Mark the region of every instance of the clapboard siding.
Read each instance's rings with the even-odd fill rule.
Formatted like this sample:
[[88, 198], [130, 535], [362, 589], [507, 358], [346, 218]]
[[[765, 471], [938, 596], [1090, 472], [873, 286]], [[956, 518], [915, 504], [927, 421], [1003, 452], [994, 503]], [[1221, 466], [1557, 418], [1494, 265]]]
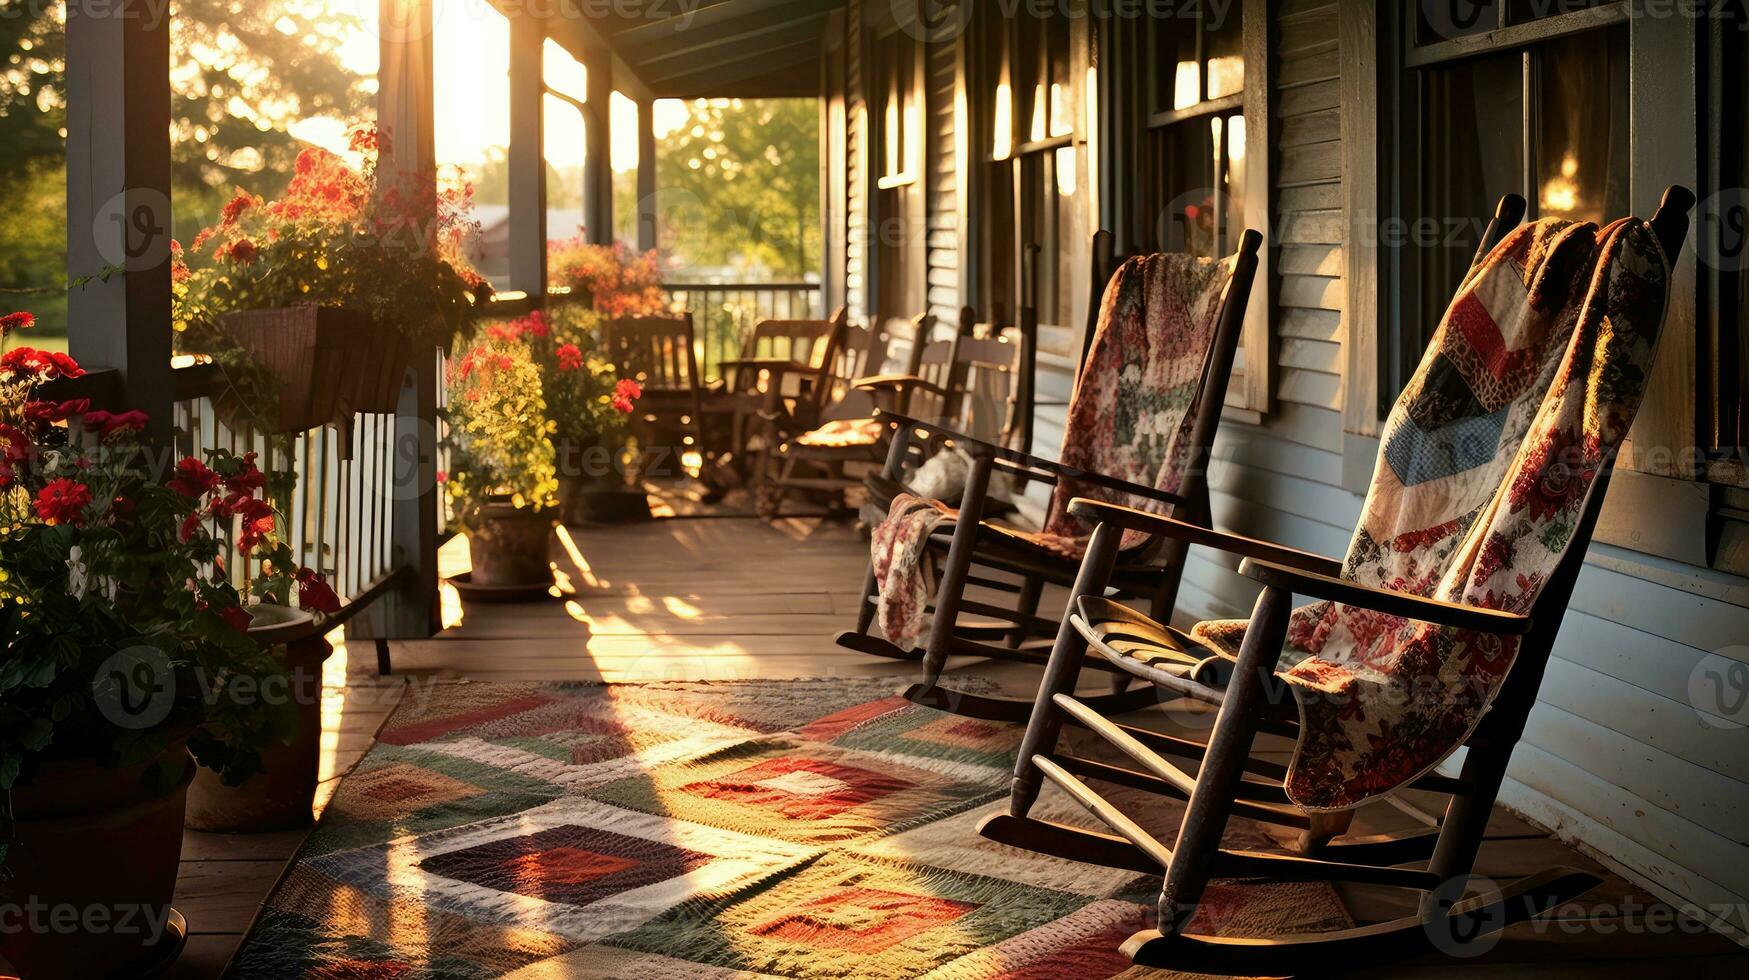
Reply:
[[871, 159], [868, 144], [869, 109], [863, 82], [863, 15], [861, 2], [852, 2], [847, 8], [846, 67], [846, 86], [845, 101], [847, 108], [846, 159], [847, 240], [844, 244], [845, 266], [845, 300], [849, 315], [854, 321], [865, 322], [869, 310], [867, 250], [869, 239], [868, 216], [868, 168]]

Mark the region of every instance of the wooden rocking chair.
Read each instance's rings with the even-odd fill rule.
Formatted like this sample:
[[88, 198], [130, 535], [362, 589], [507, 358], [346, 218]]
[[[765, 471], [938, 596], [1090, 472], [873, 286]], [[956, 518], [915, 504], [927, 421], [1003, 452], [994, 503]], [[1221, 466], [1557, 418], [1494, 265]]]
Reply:
[[[873, 560], [866, 573], [856, 629], [837, 635], [839, 645], [875, 655], [923, 661], [923, 679], [904, 695], [915, 702], [960, 714], [992, 720], [1023, 721], [1032, 711], [1028, 701], [947, 691], [936, 686], [949, 655], [967, 655], [1042, 664], [1048, 659], [1042, 644], [1057, 632], [1057, 624], [1035, 615], [1045, 584], [1073, 585], [1080, 560], [1034, 544], [1023, 534], [984, 520], [990, 477], [996, 472], [1053, 486], [1064, 480], [1169, 506], [1177, 517], [1205, 526], [1209, 521], [1205, 475], [1208, 452], [1220, 414], [1235, 349], [1257, 265], [1261, 236], [1249, 230], [1242, 240], [1217, 311], [1189, 416], [1184, 478], [1176, 493], [1090, 472], [936, 427], [916, 418], [892, 415], [898, 430], [891, 444], [885, 475], [892, 480], [903, 466], [912, 431], [920, 427], [951, 439], [973, 457], [952, 536], [932, 535], [928, 544], [941, 558], [931, 626], [926, 647], [906, 649], [870, 632], [876, 617], [877, 578]], [[1160, 538], [1126, 550], [1125, 558], [1110, 580], [1123, 594], [1151, 596], [1151, 611], [1171, 611], [1187, 546], [1171, 538]], [[1154, 691], [1144, 688], [1096, 702], [1105, 710], [1130, 710], [1158, 702]], [[1013, 608], [967, 599], [963, 593], [970, 584], [1018, 594]], [[974, 566], [1019, 577], [1018, 583], [971, 573]], [[965, 613], [997, 620], [994, 624], [964, 624], [958, 620]], [[1078, 381], [1077, 398], [1088, 386]]]
[[637, 379], [643, 389], [628, 426], [641, 447], [640, 475], [648, 465], [666, 469], [664, 460], [652, 458], [656, 452], [672, 450], [673, 468], [678, 474], [686, 447], [705, 452], [702, 380], [696, 360], [694, 324], [690, 311], [673, 317], [660, 316], [621, 318], [608, 321], [603, 332], [603, 354], [626, 376]]
[[[1381, 569], [1367, 524], [1402, 530], [1429, 515], [1404, 508], [1398, 468], [1428, 465], [1429, 456], [1399, 454], [1395, 436], [1418, 440], [1415, 398], [1425, 391], [1450, 396], [1449, 351], [1464, 352], [1473, 320], [1445, 329], [1400, 402], [1348, 564], [1102, 502], [1077, 499], [1070, 510], [1097, 523], [1019, 750], [1008, 813], [985, 818], [979, 833], [993, 840], [1068, 859], [1164, 876], [1156, 928], [1135, 933], [1122, 948], [1139, 965], [1222, 975], [1285, 975], [1453, 949], [1570, 902], [1600, 881], [1588, 873], [1558, 867], [1525, 877], [1492, 894], [1465, 895], [1509, 758], [1524, 729], [1604, 499], [1619, 442], [1631, 421], [1655, 344], [1670, 270], [1686, 236], [1692, 192], [1672, 186], [1649, 225], [1612, 224], [1592, 275], [1577, 287], [1585, 299], [1574, 337], [1538, 355], [1564, 357], [1557, 372], [1528, 376], [1507, 406], [1531, 412], [1522, 429], [1476, 460], [1458, 439], [1442, 466], [1497, 467], [1502, 481], [1476, 487], [1485, 500], [1473, 527], [1461, 526], [1454, 567], [1420, 592], [1396, 591], [1356, 580]], [[1240, 572], [1263, 586], [1236, 649], [1172, 629], [1103, 597], [1125, 529], [1165, 535], [1241, 556]], [[1243, 940], [1185, 932], [1212, 878], [1345, 881], [1422, 892], [1415, 916], [1325, 933]], [[1115, 666], [1165, 694], [1220, 706], [1207, 746], [1112, 722], [1073, 692], [1088, 644]], [[1438, 829], [1416, 837], [1337, 840], [1355, 807], [1406, 788], [1450, 797]], [[1352, 673], [1314, 653], [1290, 670], [1280, 663], [1288, 643], [1320, 645], [1353, 623], [1392, 623], [1393, 660], [1378, 659], [1376, 648]], [[1175, 843], [1164, 845], [1087, 784], [1090, 779], [1189, 800]], [[1388, 706], [1353, 696], [1375, 677], [1408, 662], [1409, 682], [1456, 674], [1433, 700], [1413, 704], [1453, 713], [1419, 712], [1398, 733]], [[1300, 828], [1302, 856], [1223, 849], [1222, 832], [1233, 815]], [[1096, 833], [1027, 816], [1045, 780], [1057, 785], [1113, 830]], [[1134, 770], [1064, 753], [1058, 742], [1064, 723], [1087, 728], [1137, 764]], [[1496, 290], [1520, 270], [1486, 281], [1480, 256], [1446, 319], [1448, 325], [1474, 315], [1472, 286]], [[1297, 738], [1292, 768], [1251, 757], [1251, 745], [1260, 730]], [[1590, 437], [1594, 409], [1606, 417], [1607, 437], [1586, 438], [1577, 458], [1561, 443], [1577, 419]], [[1468, 751], [1455, 778], [1430, 771], [1461, 743]], [[1435, 487], [1443, 506], [1469, 507], [1469, 490]], [[1495, 224], [1516, 224], [1525, 202], [1503, 200]], [[1548, 544], [1543, 532], [1572, 517], [1565, 543]], [[1365, 721], [1353, 732], [1326, 723], [1357, 710]], [[1501, 555], [1541, 546], [1528, 570]], [[1501, 576], [1518, 580], [1511, 597], [1494, 597]], [[1381, 725], [1362, 755], [1343, 755]], [[1166, 757], [1200, 761], [1194, 776]], [[1553, 225], [1526, 229], [1524, 235], [1561, 234]], [[1292, 611], [1295, 594], [1322, 601]], [[1609, 339], [1600, 339], [1603, 305], [1610, 316]], [[1310, 676], [1325, 687], [1306, 694]]]
[[762, 414], [786, 413], [800, 418], [815, 415], [829, 400], [835, 356], [846, 335], [847, 311], [842, 307], [828, 320], [767, 320], [758, 322], [743, 342], [739, 357], [721, 363], [725, 375], [703, 398], [707, 432], [716, 459], [713, 480], [733, 480], [726, 472], [737, 471], [742, 479], [754, 476], [759, 447], [768, 427]]
[[[839, 398], [821, 413], [819, 426], [799, 433], [791, 429], [788, 418], [772, 417], [778, 443], [774, 474], [758, 488], [757, 500], [760, 517], [775, 517], [789, 492], [800, 491], [838, 495], [863, 483], [862, 474], [847, 474], [847, 468], [859, 464], [878, 465], [884, 457], [888, 425], [874, 417], [879, 409], [928, 416], [942, 411], [948, 398], [954, 364], [954, 339], [932, 340], [936, 324], [933, 315], [922, 314], [910, 321], [910, 352], [903, 373], [849, 377]], [[846, 365], [849, 369], [879, 367], [873, 344], [861, 365]], [[878, 345], [883, 351], [890, 343], [890, 336]]]

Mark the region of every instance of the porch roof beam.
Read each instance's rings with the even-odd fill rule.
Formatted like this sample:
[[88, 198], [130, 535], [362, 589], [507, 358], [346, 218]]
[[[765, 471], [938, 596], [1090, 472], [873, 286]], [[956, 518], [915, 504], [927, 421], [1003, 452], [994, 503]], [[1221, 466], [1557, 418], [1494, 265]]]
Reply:
[[[649, 83], [666, 94], [677, 88], [686, 88], [695, 91], [773, 73], [781, 68], [788, 68], [814, 61], [819, 56], [819, 41], [813, 37], [776, 47], [756, 50], [702, 67], [691, 67], [652, 77]], [[818, 81], [810, 76], [807, 80], [811, 87]]]
[[720, 30], [690, 33], [683, 38], [680, 34], [651, 39], [633, 46], [619, 40], [614, 42], [624, 54], [642, 67], [677, 58], [700, 54], [729, 45], [741, 44], [769, 34], [800, 29], [819, 35], [825, 20], [833, 11], [812, 0], [798, 0], [766, 9], [762, 12], [726, 21]]
[[[695, 10], [664, 18], [649, 19], [606, 33], [607, 37], [614, 46], [628, 49], [674, 39], [695, 31], [700, 32], [724, 23], [790, 4], [792, 0], [703, 0]], [[839, 6], [839, 2], [824, 4], [813, 2], [806, 5], [816, 9]]]

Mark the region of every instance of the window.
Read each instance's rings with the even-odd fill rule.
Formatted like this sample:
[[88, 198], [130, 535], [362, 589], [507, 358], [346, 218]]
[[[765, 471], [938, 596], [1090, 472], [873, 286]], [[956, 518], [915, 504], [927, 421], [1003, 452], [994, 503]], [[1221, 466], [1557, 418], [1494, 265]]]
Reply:
[[[1386, 288], [1382, 290], [1376, 411], [1383, 416], [1411, 376], [1456, 287], [1472, 261], [1485, 225], [1501, 195], [1515, 191], [1528, 201], [1527, 220], [1548, 216], [1602, 222], [1630, 212], [1629, 69], [1627, 4], [1508, 4], [1409, 4], [1415, 15], [1403, 19], [1396, 118], [1384, 117], [1394, 155], [1394, 190], [1384, 181], [1388, 212], [1398, 219], [1381, 230]], [[1500, 41], [1484, 46], [1468, 39], [1485, 30]], [[1462, 11], [1464, 17], [1440, 16], [1448, 8]]]
[[1086, 38], [1075, 29], [1078, 19], [1060, 9], [1040, 17], [1023, 10], [1014, 17], [987, 16], [979, 24], [982, 60], [981, 85], [974, 97], [983, 103], [989, 122], [982, 195], [982, 306], [998, 322], [1010, 321], [1021, 302], [1020, 272], [1027, 246], [1040, 246], [1037, 286], [1040, 324], [1062, 326], [1074, 323], [1073, 305], [1085, 273], [1078, 256], [1085, 254], [1079, 238], [1091, 233], [1079, 217], [1081, 125], [1075, 46]]
[[1156, 17], [1149, 23], [1149, 62], [1153, 75], [1148, 106], [1148, 171], [1153, 180], [1145, 190], [1144, 212], [1153, 216], [1151, 235], [1154, 248], [1208, 257], [1232, 254], [1246, 226], [1244, 213], [1246, 133], [1242, 102], [1245, 75], [1241, 7], [1199, 3], [1186, 5], [1176, 15]]
[[873, 204], [876, 292], [875, 313], [882, 318], [908, 318], [921, 312], [926, 299], [925, 245], [921, 231], [927, 223], [923, 174], [925, 165], [923, 47], [905, 31], [896, 31], [870, 41], [869, 111], [874, 134], [871, 167], [874, 172]]

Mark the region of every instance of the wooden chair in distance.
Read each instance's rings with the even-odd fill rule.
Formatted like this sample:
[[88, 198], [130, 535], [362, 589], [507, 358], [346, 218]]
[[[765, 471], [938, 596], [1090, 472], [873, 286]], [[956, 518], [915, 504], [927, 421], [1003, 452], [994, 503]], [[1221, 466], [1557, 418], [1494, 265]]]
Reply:
[[[1381, 461], [1365, 511], [1389, 528], [1469, 507], [1479, 493], [1478, 522], [1449, 553], [1458, 564], [1422, 592], [1398, 591], [1360, 582], [1352, 568], [1377, 564], [1376, 549], [1361, 548], [1342, 563], [1103, 502], [1076, 500], [1071, 509], [1098, 523], [1041, 685], [1017, 761], [1009, 813], [987, 817], [979, 831], [989, 839], [1072, 860], [1164, 876], [1156, 928], [1138, 932], [1121, 947], [1138, 965], [1220, 975], [1320, 974], [1356, 963], [1387, 962], [1436, 951], [1448, 953], [1573, 900], [1600, 881], [1589, 873], [1554, 867], [1480, 894], [1468, 894], [1488, 821], [1514, 747], [1522, 736], [1603, 502], [1621, 437], [1630, 425], [1653, 354], [1674, 262], [1686, 236], [1692, 192], [1672, 186], [1649, 224], [1622, 223], [1581, 241], [1595, 266], [1561, 302], [1583, 297], [1574, 337], [1538, 355], [1564, 358], [1555, 369], [1496, 395], [1533, 413], [1521, 433], [1449, 466], [1492, 466], [1501, 482], [1434, 489], [1455, 494], [1438, 512], [1396, 514], [1408, 492], [1392, 473], [1418, 459]], [[1263, 587], [1233, 654], [1105, 599], [1104, 587], [1125, 528], [1167, 535], [1242, 557], [1239, 571]], [[1373, 684], [1319, 690], [1332, 701], [1316, 707], [1281, 678], [1295, 594], [1319, 601], [1318, 623], [1381, 622], [1419, 655], [1369, 660], [1363, 676], [1406, 669], [1408, 681], [1439, 675], [1437, 691], [1468, 690], [1468, 696], [1415, 700], [1407, 734], [1384, 737], [1392, 752], [1355, 754], [1365, 733], [1328, 727], [1332, 715], [1389, 725], [1392, 708], [1367, 695]], [[1390, 921], [1313, 934], [1242, 940], [1186, 932], [1212, 878], [1351, 882], [1419, 892], [1418, 912]], [[1325, 846], [1309, 857], [1225, 849], [1220, 845], [1229, 817], [1247, 816], [1321, 833], [1320, 820], [1411, 787], [1450, 797], [1422, 867], [1409, 867], [1401, 850]], [[1166, 693], [1220, 706], [1206, 749], [1112, 722], [1072, 692], [1089, 642], [1112, 663]], [[1189, 800], [1176, 840], [1168, 847], [1087, 784], [1088, 778]], [[1409, 419], [1421, 394], [1455, 382], [1447, 352], [1474, 348], [1475, 325], [1440, 335], [1392, 417]], [[1044, 780], [1061, 788], [1113, 831], [1097, 834], [1027, 816]], [[1102, 738], [1140, 768], [1112, 766], [1069, 754], [1058, 744], [1063, 724], [1077, 724]], [[1266, 764], [1250, 755], [1259, 731], [1285, 731], [1297, 737], [1293, 767]], [[1536, 289], [1519, 268], [1502, 268], [1492, 279], [1477, 265], [1461, 290]], [[1459, 292], [1467, 316], [1516, 315], [1533, 301], [1482, 308], [1476, 292]], [[1532, 568], [1518, 567], [1508, 536], [1522, 532], [1542, 542]], [[1558, 492], [1557, 510], [1522, 509], [1512, 501], [1528, 485], [1530, 494]], [[1456, 777], [1431, 773], [1432, 766], [1460, 745], [1466, 750]], [[1553, 451], [1572, 424], [1586, 430], [1577, 457]], [[1519, 593], [1499, 597], [1490, 586], [1497, 574], [1517, 575]], [[1523, 214], [1522, 199], [1502, 203], [1499, 219]], [[1194, 776], [1166, 756], [1200, 759]], [[1541, 537], [1559, 524], [1565, 540]], [[1524, 234], [1564, 234], [1547, 225]], [[1374, 692], [1394, 698], [1388, 679]], [[1527, 258], [1542, 245], [1521, 244]]]
[[[1065, 480], [1170, 506], [1175, 516], [1203, 527], [1209, 523], [1206, 481], [1208, 452], [1225, 398], [1226, 385], [1255, 274], [1261, 235], [1247, 230], [1235, 256], [1204, 358], [1188, 427], [1189, 453], [1177, 493], [1086, 471], [953, 432], [944, 433], [972, 455], [971, 469], [951, 535], [933, 534], [928, 544], [939, 559], [938, 585], [926, 647], [907, 650], [869, 632], [875, 623], [877, 583], [872, 560], [866, 572], [856, 629], [837, 634], [836, 642], [848, 648], [877, 655], [922, 661], [923, 678], [905, 693], [912, 701], [961, 714], [993, 720], [1023, 721], [1030, 714], [1031, 702], [944, 690], [937, 685], [950, 655], [964, 655], [1043, 664], [1047, 651], [1039, 645], [1057, 632], [1057, 623], [1036, 616], [1045, 584], [1072, 585], [1081, 562], [1036, 543], [1028, 534], [983, 520], [990, 478], [996, 472], [1053, 486]], [[1168, 538], [1155, 538], [1127, 552], [1111, 577], [1112, 584], [1124, 594], [1149, 597], [1151, 611], [1171, 611], [1188, 546]], [[930, 427], [925, 421], [894, 415], [899, 430], [888, 456], [888, 472], [898, 472], [913, 429]], [[1095, 702], [1108, 710], [1128, 710], [1156, 702], [1153, 690], [1140, 689]], [[966, 598], [971, 584], [1017, 594], [1013, 608]], [[1000, 622], [968, 625], [959, 620], [966, 613]], [[991, 571], [1018, 577], [1018, 583], [990, 576]], [[1088, 388], [1078, 381], [1077, 397]], [[984, 641], [1000, 637], [1002, 646]]]
[[682, 471], [682, 455], [690, 449], [705, 453], [703, 386], [697, 363], [693, 314], [609, 319], [603, 331], [602, 353], [618, 368], [622, 375], [636, 379], [643, 389], [629, 424], [640, 445], [640, 476], [647, 470], [657, 475], [679, 475]]
[[767, 427], [760, 414], [784, 411], [801, 418], [818, 412], [827, 401], [837, 348], [845, 336], [847, 311], [840, 307], [829, 320], [767, 320], [757, 323], [744, 339], [739, 357], [721, 363], [724, 377], [710, 388], [703, 400], [706, 432], [716, 457], [713, 479], [746, 481], [754, 475], [754, 452]]
[[[756, 488], [757, 509], [762, 517], [776, 517], [787, 495], [796, 491], [837, 495], [862, 484], [862, 474], [849, 474], [846, 468], [862, 463], [878, 466], [884, 456], [885, 424], [874, 416], [879, 409], [928, 415], [940, 413], [948, 396], [955, 344], [953, 338], [933, 339], [935, 323], [933, 315], [923, 313], [911, 321], [909, 351], [903, 373], [866, 375], [848, 380], [840, 397], [822, 412], [819, 426], [797, 433], [786, 418], [772, 418], [780, 442], [767, 480]], [[891, 343], [890, 335], [879, 344], [871, 344], [861, 366], [869, 370], [877, 365], [876, 348], [886, 349]]]

